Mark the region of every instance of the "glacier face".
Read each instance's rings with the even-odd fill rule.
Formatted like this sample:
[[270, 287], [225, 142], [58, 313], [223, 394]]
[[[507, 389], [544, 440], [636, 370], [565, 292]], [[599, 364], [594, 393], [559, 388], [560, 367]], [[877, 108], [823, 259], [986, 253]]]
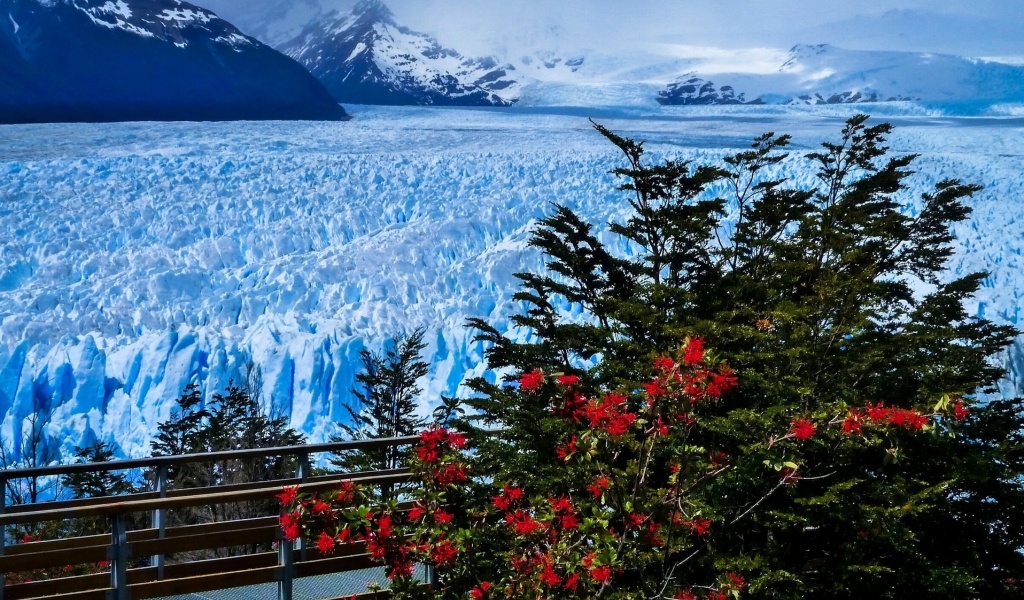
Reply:
[[[468, 316], [484, 317], [504, 331], [514, 310], [515, 272], [540, 269], [543, 258], [525, 245], [532, 225], [559, 201], [599, 224], [624, 215], [625, 201], [608, 171], [621, 161], [578, 111], [353, 107], [355, 119], [345, 124], [306, 122], [0, 126], [0, 429], [0, 440], [10, 440], [33, 411], [54, 411], [47, 432], [62, 443], [64, 452], [95, 437], [117, 443], [123, 456], [145, 455], [158, 422], [165, 420], [185, 384], [196, 381], [210, 394], [236, 381], [251, 362], [261, 368], [268, 408], [317, 441], [331, 434], [349, 398], [360, 348], [376, 348], [392, 334], [426, 326], [431, 372], [423, 382], [425, 412], [440, 394], [464, 394], [461, 384], [470, 375], [496, 376], [482, 362], [483, 349], [462, 325]], [[1016, 117], [967, 119], [879, 106], [897, 126], [891, 145], [896, 151], [921, 153], [916, 181], [925, 186], [950, 176], [988, 186], [972, 200], [973, 220], [959, 226], [954, 272], [991, 271], [972, 311], [1003, 322], [1018, 323], [1024, 232], [1024, 179], [1018, 173], [1024, 121]], [[848, 111], [844, 107], [796, 108], [700, 107], [601, 112], [599, 120], [613, 130], [643, 140], [654, 153], [708, 161], [744, 148], [755, 135], [771, 130], [795, 134], [794, 156], [836, 136]], [[778, 167], [799, 186], [814, 175], [794, 157]], [[1007, 390], [1015, 389], [1021, 372], [1019, 353], [1013, 351]]]

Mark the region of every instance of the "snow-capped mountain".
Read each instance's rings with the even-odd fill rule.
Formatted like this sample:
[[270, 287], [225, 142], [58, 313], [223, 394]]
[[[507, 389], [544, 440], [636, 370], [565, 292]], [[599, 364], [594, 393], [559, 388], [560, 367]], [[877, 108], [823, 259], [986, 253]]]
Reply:
[[728, 73], [707, 74], [697, 70], [687, 72], [658, 93], [660, 104], [681, 105], [736, 104], [833, 104], [908, 100], [943, 103], [989, 103], [1024, 100], [1024, 67], [947, 55], [922, 53], [846, 50], [827, 45], [797, 45], [775, 72], [766, 74]]
[[456, 51], [442, 46], [434, 38], [399, 25], [388, 8], [378, 0], [362, 0], [348, 13], [332, 12], [308, 25], [298, 37], [280, 46], [280, 50], [300, 62], [323, 83], [339, 102], [363, 104], [416, 105], [507, 106], [518, 100], [520, 85], [513, 67], [501, 63], [493, 57], [467, 58]]
[[343, 119], [346, 115], [319, 82], [294, 61], [243, 33], [211, 12], [180, 0], [0, 0], [0, 123], [72, 121], [294, 119]]

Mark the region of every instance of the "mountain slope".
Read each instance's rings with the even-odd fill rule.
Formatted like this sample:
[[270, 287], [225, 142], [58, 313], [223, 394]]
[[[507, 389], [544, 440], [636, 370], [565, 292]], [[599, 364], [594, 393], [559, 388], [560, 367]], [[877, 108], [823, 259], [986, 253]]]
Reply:
[[333, 12], [307, 26], [299, 36], [278, 48], [300, 62], [323, 83], [339, 102], [364, 104], [413, 105], [507, 106], [518, 100], [519, 83], [512, 66], [499, 64], [493, 57], [468, 58], [451, 49], [442, 47], [434, 38], [398, 25], [389, 9], [377, 0], [363, 0], [348, 14]]
[[289, 119], [344, 119], [346, 114], [321, 85], [295, 62], [254, 39], [241, 34], [235, 27], [208, 11], [179, 0], [0, 0], [0, 111], [0, 123], [91, 121]]
[[1010, 65], [939, 54], [846, 50], [827, 45], [795, 46], [776, 72], [764, 74], [732, 73], [702, 74], [699, 69], [684, 74], [659, 93], [658, 101], [663, 104], [832, 104], [900, 100], [916, 100], [926, 102], [957, 102], [990, 103], [1024, 99], [1024, 68]]

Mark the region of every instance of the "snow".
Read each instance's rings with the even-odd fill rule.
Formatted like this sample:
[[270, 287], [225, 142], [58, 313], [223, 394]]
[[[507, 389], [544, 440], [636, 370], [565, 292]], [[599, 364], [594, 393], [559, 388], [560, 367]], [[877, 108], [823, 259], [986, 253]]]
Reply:
[[130, 19], [132, 16], [132, 12], [128, 4], [123, 1], [125, 0], [118, 0], [117, 3], [108, 1], [97, 10], [118, 16], [124, 19]]
[[[425, 412], [444, 394], [467, 394], [461, 383], [472, 376], [498, 377], [482, 364], [483, 348], [463, 326], [466, 317], [482, 317], [504, 332], [516, 308], [514, 272], [540, 269], [543, 258], [526, 245], [531, 227], [559, 201], [600, 225], [625, 213], [625, 200], [608, 171], [621, 163], [613, 148], [589, 127], [588, 115], [620, 133], [648, 141], [652, 153], [708, 161], [746, 147], [753, 137], [766, 131], [793, 133], [796, 156], [835, 136], [851, 107], [678, 107], [622, 109], [520, 108], [496, 110], [354, 107], [348, 123], [151, 123], [0, 126], [0, 361], [0, 436], [6, 439], [40, 406], [56, 406], [52, 430], [66, 452], [91, 437], [118, 442], [124, 456], [146, 455], [157, 424], [166, 418], [185, 384], [200, 381], [209, 395], [240, 379], [249, 362], [261, 367], [269, 408], [318, 441], [330, 435], [349, 398], [361, 348], [376, 348], [393, 334], [426, 326], [431, 373], [423, 380]], [[1024, 147], [1024, 118], [1009, 110], [1005, 116], [960, 117], [907, 104], [858, 106], [884, 113], [897, 127], [890, 144], [895, 151], [921, 153], [915, 182], [924, 187], [951, 176], [987, 186], [972, 201], [974, 218], [959, 227], [954, 272], [990, 271], [971, 312], [1019, 325], [1024, 266], [1024, 211], [1014, 199], [1024, 197], [1020, 147]], [[1005, 357], [1012, 369], [1005, 390], [1017, 390], [1024, 373], [1019, 347]], [[776, 168], [800, 186], [814, 175], [792, 158]], [[905, 198], [913, 206], [919, 190]]]

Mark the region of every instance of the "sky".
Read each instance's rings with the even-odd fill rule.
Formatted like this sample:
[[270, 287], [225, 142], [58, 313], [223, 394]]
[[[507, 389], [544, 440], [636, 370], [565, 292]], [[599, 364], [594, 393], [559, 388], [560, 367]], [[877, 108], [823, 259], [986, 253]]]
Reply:
[[[852, 49], [901, 50], [950, 53], [979, 57], [1024, 57], [1024, 0], [509, 0], [385, 0], [399, 22], [415, 30], [435, 35], [443, 44], [470, 55], [497, 54], [506, 56], [543, 46], [557, 52], [588, 51], [618, 52], [659, 44], [723, 48], [787, 48], [797, 43], [830, 43]], [[356, 0], [193, 0], [235, 22], [257, 23], [271, 7], [317, 2], [344, 10], [354, 5]]]

